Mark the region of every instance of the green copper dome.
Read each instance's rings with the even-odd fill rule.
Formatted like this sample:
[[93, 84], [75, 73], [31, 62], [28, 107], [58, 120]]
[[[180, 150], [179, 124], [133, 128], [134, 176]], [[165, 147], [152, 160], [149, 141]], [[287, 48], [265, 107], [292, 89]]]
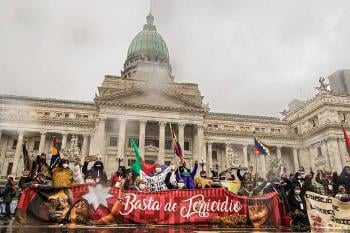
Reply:
[[164, 40], [161, 36], [157, 31], [155, 25], [153, 25], [154, 17], [150, 13], [147, 18], [147, 24], [145, 24], [142, 31], [138, 33], [132, 41], [129, 47], [127, 57], [127, 61], [136, 57], [144, 57], [148, 59], [146, 60], [165, 62], [169, 63], [169, 55], [167, 46]]

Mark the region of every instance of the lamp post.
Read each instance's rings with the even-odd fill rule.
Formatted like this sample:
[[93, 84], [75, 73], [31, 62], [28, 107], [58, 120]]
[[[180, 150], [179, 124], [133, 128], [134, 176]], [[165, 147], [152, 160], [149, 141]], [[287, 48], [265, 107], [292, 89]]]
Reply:
[[121, 154], [119, 154], [116, 159], [118, 162], [118, 169], [120, 166], [120, 164], [123, 160], [123, 158]]
[[199, 164], [200, 164], [202, 171], [204, 170], [205, 161], [202, 159], [204, 158], [202, 158]]

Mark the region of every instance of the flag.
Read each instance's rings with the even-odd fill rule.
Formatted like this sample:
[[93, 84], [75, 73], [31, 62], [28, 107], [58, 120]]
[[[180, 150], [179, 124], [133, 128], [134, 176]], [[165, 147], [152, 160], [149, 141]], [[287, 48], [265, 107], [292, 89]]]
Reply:
[[255, 136], [254, 135], [255, 148], [256, 154], [261, 155], [261, 154], [266, 155], [270, 155], [270, 151], [268, 147], [259, 139]]
[[51, 154], [52, 154], [50, 162], [50, 169], [53, 169], [57, 163], [58, 164], [60, 161], [60, 156], [58, 148], [57, 150], [57, 145], [56, 138], [53, 138], [52, 147], [52, 149]]
[[181, 164], [184, 164], [184, 160], [181, 146], [177, 139], [175, 132], [172, 130], [171, 125], [170, 127], [172, 134], [172, 139], [173, 143], [174, 153], [179, 157]]
[[142, 158], [139, 150], [134, 139], [132, 137], [130, 140], [130, 143], [132, 147], [134, 150], [136, 158], [135, 162], [131, 165], [131, 171], [132, 171], [137, 174], [141, 174], [140, 173], [141, 170], [148, 175], [152, 173], [155, 170], [156, 164], [147, 164]]
[[142, 169], [142, 164], [141, 159], [140, 152], [133, 138], [130, 138], [130, 143], [132, 147], [134, 150], [136, 158], [135, 162], [131, 165], [131, 171], [132, 171], [137, 174], [140, 174], [140, 172]]
[[350, 155], [350, 140], [343, 126], [342, 129], [344, 136], [345, 143], [348, 154]]

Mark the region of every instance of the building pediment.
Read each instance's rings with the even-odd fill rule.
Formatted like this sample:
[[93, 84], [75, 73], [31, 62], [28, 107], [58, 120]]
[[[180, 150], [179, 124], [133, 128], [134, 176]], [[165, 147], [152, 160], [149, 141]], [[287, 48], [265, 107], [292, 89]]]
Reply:
[[171, 93], [171, 91], [165, 90], [158, 88], [134, 88], [130, 90], [118, 91], [114, 93], [102, 96], [97, 96], [95, 99], [96, 104], [100, 106], [116, 106], [139, 107], [151, 108], [164, 109], [175, 109], [199, 111], [206, 111], [203, 105], [193, 101], [190, 99], [177, 93]]

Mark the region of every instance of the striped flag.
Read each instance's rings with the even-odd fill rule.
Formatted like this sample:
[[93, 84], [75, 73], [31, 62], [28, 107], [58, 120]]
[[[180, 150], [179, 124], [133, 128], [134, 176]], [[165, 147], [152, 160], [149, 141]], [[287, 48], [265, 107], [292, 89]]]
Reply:
[[259, 139], [255, 136], [254, 137], [254, 141], [256, 154], [259, 155], [270, 155], [270, 151], [268, 147]]
[[172, 134], [172, 139], [173, 143], [174, 153], [179, 157], [181, 164], [184, 164], [184, 159], [182, 149], [180, 144], [177, 139], [175, 132], [170, 127]]
[[52, 149], [51, 154], [52, 154], [50, 162], [50, 169], [52, 169], [56, 166], [55, 165], [59, 163], [61, 159], [60, 157], [59, 150], [57, 148], [57, 144], [55, 136], [53, 139], [52, 145]]

